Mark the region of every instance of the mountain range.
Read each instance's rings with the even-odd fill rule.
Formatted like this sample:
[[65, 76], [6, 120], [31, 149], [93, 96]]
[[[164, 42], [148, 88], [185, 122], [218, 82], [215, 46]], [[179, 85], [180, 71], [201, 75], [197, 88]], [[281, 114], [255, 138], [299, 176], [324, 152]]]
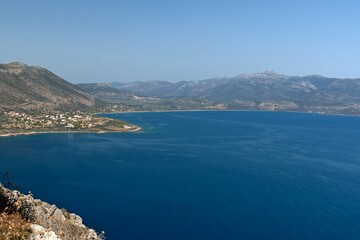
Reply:
[[111, 83], [108, 85], [123, 90], [130, 91], [138, 95], [166, 98], [172, 97], [181, 98], [195, 97], [209, 100], [218, 103], [223, 103], [227, 105], [227, 108], [243, 109], [285, 110], [310, 111], [329, 113], [335, 113], [358, 114], [360, 107], [360, 79], [352, 79], [330, 78], [317, 75], [301, 76], [289, 76], [269, 71], [265, 72], [252, 74], [243, 74], [233, 77], [215, 78], [197, 81], [183, 81], [177, 82], [157, 81], [122, 83]]
[[17, 62], [6, 64], [0, 64], [0, 109], [22, 110], [27, 111], [81, 110], [88, 109], [109, 111], [154, 110], [224, 109], [236, 109], [313, 112], [360, 115], [360, 79], [352, 79], [330, 78], [317, 75], [301, 76], [289, 76], [269, 71], [252, 74], [243, 74], [232, 77], [215, 78], [197, 81], [182, 81], [178, 82], [160, 81], [151, 81], [143, 82], [139, 81], [128, 83], [115, 82], [109, 83], [88, 83], [75, 85], [68, 82], [46, 69], [38, 66], [30, 66]]
[[335, 104], [347, 101], [360, 100], [360, 79], [348, 79], [328, 78], [317, 75], [313, 75], [302, 77], [288, 76], [268, 71], [267, 72], [252, 74], [244, 74], [233, 77], [215, 78], [198, 81], [183, 81], [175, 83], [164, 81], [133, 82], [124, 84], [112, 83], [109, 85], [116, 88], [150, 96], [165, 97], [202, 97], [211, 100], [220, 101], [246, 100], [251, 101], [295, 101], [301, 103], [307, 103], [311, 100], [316, 102], [319, 101], [323, 104], [325, 100], [329, 104]]

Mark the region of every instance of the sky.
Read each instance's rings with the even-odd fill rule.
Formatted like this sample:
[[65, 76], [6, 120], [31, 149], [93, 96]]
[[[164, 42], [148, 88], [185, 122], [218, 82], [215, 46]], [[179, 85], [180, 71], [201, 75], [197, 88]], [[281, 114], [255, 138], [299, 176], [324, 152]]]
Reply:
[[300, 0], [161, 0], [109, 0], [105, 1], [93, 0], [74, 1], [66, 0], [17, 0], [5, 1], [1, 2], [0, 27], [0, 63], [19, 61], [31, 65], [38, 65], [46, 68], [68, 81], [75, 83], [88, 82], [123, 82], [157, 80], [173, 81], [192, 80], [200, 80], [214, 77], [233, 76], [243, 73], [252, 73], [270, 70], [289, 75], [303, 75], [318, 74], [330, 77], [360, 77], [360, 1], [350, 0]]

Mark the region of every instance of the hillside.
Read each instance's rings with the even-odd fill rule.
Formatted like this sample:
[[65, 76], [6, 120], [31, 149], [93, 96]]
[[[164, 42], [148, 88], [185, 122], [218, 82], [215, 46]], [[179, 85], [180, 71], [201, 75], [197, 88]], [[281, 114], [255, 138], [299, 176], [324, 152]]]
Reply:
[[313, 75], [300, 77], [296, 76], [288, 76], [269, 71], [267, 72], [252, 74], [244, 74], [233, 77], [216, 78], [198, 81], [183, 81], [174, 83], [165, 81], [136, 82], [120, 84], [112, 83], [111, 85], [120, 89], [134, 92], [138, 94], [163, 98], [175, 97], [182, 98], [196, 97], [208, 100], [213, 102], [226, 104], [226, 109], [249, 109], [272, 110], [288, 110], [314, 112], [329, 113], [360, 114], [360, 79], [351, 79], [329, 78], [317, 75]]
[[51, 72], [43, 68], [36, 66], [29, 66], [25, 64], [17, 62], [7, 64], [0, 64], [0, 109], [7, 110], [5, 109], [31, 111], [42, 111], [65, 110], [75, 110], [91, 108], [103, 105], [103, 103], [89, 93], [57, 76]]

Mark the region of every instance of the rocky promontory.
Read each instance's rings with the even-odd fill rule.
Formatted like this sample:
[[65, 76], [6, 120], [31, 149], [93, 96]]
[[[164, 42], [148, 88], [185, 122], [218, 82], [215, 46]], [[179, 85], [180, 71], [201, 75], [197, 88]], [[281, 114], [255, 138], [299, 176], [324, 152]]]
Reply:
[[72, 213], [68, 213], [65, 209], [60, 209], [54, 205], [33, 198], [32, 194], [25, 195], [16, 190], [10, 190], [0, 185], [0, 240], [11, 239], [19, 239], [23, 240], [27, 239], [32, 240], [99, 240], [104, 239], [104, 233], [98, 234], [92, 229], [85, 226], [82, 222], [82, 218]]

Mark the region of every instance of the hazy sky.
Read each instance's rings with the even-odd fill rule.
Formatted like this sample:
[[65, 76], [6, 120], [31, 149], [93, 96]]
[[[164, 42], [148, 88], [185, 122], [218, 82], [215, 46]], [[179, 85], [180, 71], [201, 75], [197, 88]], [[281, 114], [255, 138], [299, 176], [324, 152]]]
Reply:
[[166, 80], [170, 81], [197, 80], [219, 76], [233, 76], [239, 74], [271, 70], [290, 75], [318, 74], [337, 77], [360, 77], [360, 1], [350, 0], [283, 0], [262, 0], [133, 0], [126, 1], [118, 0], [97, 1], [87, 0], [48, 0], [44, 1], [32, 0], [1, 1], [0, 28], [0, 62], [20, 61], [32, 65], [39, 65], [45, 67], [67, 80], [73, 82], [99, 82], [149, 80]]

